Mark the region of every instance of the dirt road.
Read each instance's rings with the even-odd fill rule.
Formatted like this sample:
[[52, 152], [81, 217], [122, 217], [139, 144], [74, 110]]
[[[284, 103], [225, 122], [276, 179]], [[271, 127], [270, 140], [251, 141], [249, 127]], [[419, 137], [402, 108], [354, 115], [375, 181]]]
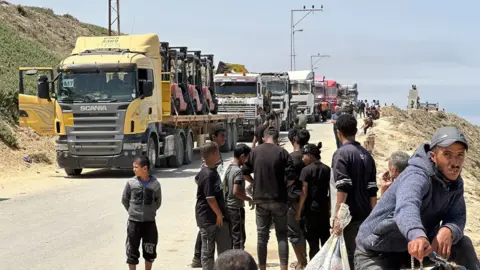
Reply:
[[[62, 172], [37, 173], [27, 171], [24, 176], [0, 180], [0, 256], [1, 268], [6, 270], [15, 269], [70, 269], [125, 269], [125, 243], [127, 214], [120, 202], [122, 192], [126, 179], [132, 175], [128, 172], [112, 171], [89, 171], [80, 178], [66, 178]], [[187, 269], [193, 254], [193, 249], [197, 231], [194, 215], [195, 191], [194, 177], [200, 165], [199, 161], [179, 169], [162, 169], [155, 174], [161, 182], [163, 193], [163, 204], [158, 213], [157, 222], [159, 237], [158, 258], [154, 265], [154, 269], [170, 269], [174, 270]], [[322, 156], [325, 163], [329, 165], [335, 147], [331, 124], [314, 124], [307, 126], [311, 133], [311, 143], [322, 141], [324, 146]], [[254, 211], [247, 211], [247, 250], [256, 258], [256, 231]], [[272, 233], [269, 246], [268, 261], [271, 266], [277, 268], [278, 264], [277, 246], [274, 234]], [[293, 150], [285, 138], [285, 146], [288, 151]], [[231, 157], [230, 153], [222, 155], [230, 161]], [[289, 256], [294, 260], [293, 249]], [[281, 134], [286, 138], [286, 133]]]

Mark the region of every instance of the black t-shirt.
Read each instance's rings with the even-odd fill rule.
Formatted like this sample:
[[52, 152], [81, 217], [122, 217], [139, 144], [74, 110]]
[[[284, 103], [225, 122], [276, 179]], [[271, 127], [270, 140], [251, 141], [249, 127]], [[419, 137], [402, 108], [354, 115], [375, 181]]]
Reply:
[[263, 138], [264, 132], [266, 128], [266, 126], [262, 124], [258, 125], [255, 131], [254, 137], [255, 136], [257, 140], [257, 144], [260, 145], [264, 143]]
[[375, 162], [370, 153], [357, 142], [348, 142], [343, 145], [334, 153], [332, 162], [335, 184], [337, 190], [348, 194], [346, 203], [349, 207], [352, 217], [352, 221], [362, 221], [366, 219], [372, 210], [370, 203], [370, 198], [377, 196], [378, 188], [376, 182], [376, 167]]
[[246, 165], [242, 167], [243, 175], [250, 175], [253, 171], [254, 175], [253, 188], [253, 199], [256, 203], [267, 202], [279, 202], [286, 203], [288, 198], [287, 193], [286, 180], [293, 180], [293, 162], [288, 152], [283, 148], [277, 145], [269, 143], [265, 143], [253, 148], [249, 156], [249, 160]]
[[[288, 188], [289, 194], [289, 200], [291, 203], [295, 203], [299, 201], [300, 195], [302, 188], [302, 183], [299, 179], [303, 168], [305, 167], [305, 165], [302, 159], [303, 155], [301, 151], [295, 151], [289, 154], [292, 160], [293, 166], [293, 170], [291, 175], [289, 179], [287, 180], [295, 180], [295, 182]], [[292, 204], [293, 207], [296, 204]]]
[[216, 214], [209, 205], [207, 201], [208, 198], [215, 198], [222, 213], [225, 217], [226, 212], [225, 209], [225, 201], [222, 186], [221, 180], [216, 168], [203, 167], [197, 175], [195, 179], [197, 183], [197, 197], [196, 208], [195, 206], [197, 224], [199, 227], [208, 225], [212, 225], [216, 224]]
[[328, 220], [330, 217], [329, 213], [331, 204], [330, 201], [330, 182], [331, 168], [319, 161], [310, 164], [303, 169], [300, 176], [300, 181], [308, 183], [308, 192], [306, 200], [304, 206], [304, 215], [311, 215]]

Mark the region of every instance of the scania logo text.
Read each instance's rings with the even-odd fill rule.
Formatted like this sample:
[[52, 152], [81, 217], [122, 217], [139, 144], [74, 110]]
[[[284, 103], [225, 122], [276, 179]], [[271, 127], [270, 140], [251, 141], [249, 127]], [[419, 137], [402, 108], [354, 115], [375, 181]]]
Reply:
[[80, 110], [83, 111], [108, 111], [107, 106], [103, 105], [82, 105], [84, 106], [80, 106]]

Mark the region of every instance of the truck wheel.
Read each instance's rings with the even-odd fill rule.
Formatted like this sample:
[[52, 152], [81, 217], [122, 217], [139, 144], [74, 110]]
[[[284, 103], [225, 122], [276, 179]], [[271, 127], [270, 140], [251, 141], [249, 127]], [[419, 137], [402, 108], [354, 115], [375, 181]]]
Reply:
[[235, 148], [238, 142], [238, 134], [237, 125], [238, 124], [234, 123], [232, 125], [231, 123], [232, 135], [232, 141], [231, 150], [233, 151]]
[[64, 168], [65, 172], [68, 176], [77, 176], [81, 175], [83, 169], [79, 168], [81, 169]]
[[186, 165], [191, 164], [193, 159], [193, 139], [190, 133], [186, 132], [187, 136], [185, 147], [185, 152], [183, 160], [183, 164]]
[[220, 147], [220, 151], [225, 153], [230, 151], [232, 144], [232, 137], [233, 137], [232, 133], [232, 129], [230, 125], [228, 123], [227, 125], [227, 129], [226, 140], [224, 144]]
[[185, 151], [184, 145], [183, 136], [179, 135], [178, 136], [174, 136], [176, 137], [175, 146], [175, 156], [170, 156], [168, 159], [168, 163], [169, 167], [172, 167], [177, 168], [181, 166], [183, 164]]
[[153, 172], [158, 165], [157, 163], [158, 155], [157, 142], [156, 144], [155, 136], [153, 135], [151, 135], [148, 141], [147, 148], [147, 157], [149, 158], [151, 166], [151, 172]]

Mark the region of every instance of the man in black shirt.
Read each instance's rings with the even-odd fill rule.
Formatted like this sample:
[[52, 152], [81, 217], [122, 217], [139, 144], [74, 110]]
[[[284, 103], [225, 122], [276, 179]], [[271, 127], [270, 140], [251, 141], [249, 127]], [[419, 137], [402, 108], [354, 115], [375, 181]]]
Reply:
[[297, 211], [296, 220], [302, 220], [302, 207], [303, 213], [305, 236], [310, 246], [309, 255], [311, 260], [319, 250], [320, 244], [324, 245], [330, 236], [330, 179], [331, 169], [320, 161], [320, 157], [322, 142], [317, 145], [309, 144], [302, 148], [303, 160], [306, 166], [302, 171], [299, 179], [303, 183], [303, 187], [299, 203], [297, 207]]
[[[263, 137], [264, 143], [252, 149], [249, 158], [248, 164], [242, 168], [243, 173], [247, 181], [251, 182], [253, 186], [253, 200], [256, 206], [257, 242], [257, 251], [259, 260], [260, 270], [266, 270], [267, 248], [270, 230], [269, 229], [271, 220], [273, 219], [278, 243], [278, 247], [281, 269], [288, 270], [288, 258], [287, 215], [288, 207], [287, 202], [288, 198], [287, 191], [286, 180], [292, 180], [291, 175], [293, 172], [293, 164], [290, 156], [287, 151], [278, 145], [279, 132], [273, 126], [266, 129]], [[253, 171], [255, 178], [252, 180], [250, 175]]]
[[305, 165], [302, 159], [302, 148], [308, 143], [310, 136], [309, 131], [300, 127], [295, 127], [288, 132], [288, 137], [293, 146], [294, 151], [290, 154], [293, 164], [293, 173], [291, 177], [293, 181], [289, 181], [287, 184], [289, 199], [288, 222], [288, 234], [290, 242], [292, 245], [298, 261], [295, 269], [301, 269], [306, 266], [307, 262], [306, 253], [306, 245], [302, 227], [299, 220], [296, 219], [297, 207], [302, 189], [302, 182], [299, 180], [301, 172]]
[[270, 126], [272, 126], [275, 120], [275, 115], [273, 114], [268, 114], [265, 118], [265, 122], [261, 123], [263, 124], [258, 125], [255, 131], [254, 138], [252, 144], [252, 148], [256, 146], [257, 144], [260, 145], [264, 143], [263, 139], [264, 131]]
[[334, 154], [332, 162], [335, 183], [337, 191], [337, 199], [334, 216], [335, 215], [333, 232], [338, 236], [342, 233], [341, 229], [335, 219], [341, 204], [346, 203], [349, 207], [350, 212], [352, 219], [343, 232], [349, 259], [350, 266], [353, 270], [353, 257], [356, 246], [355, 241], [360, 225], [368, 216], [377, 202], [376, 168], [374, 160], [370, 153], [355, 140], [355, 136], [357, 132], [357, 122], [354, 116], [350, 114], [343, 114], [336, 120], [337, 133], [342, 145]]
[[221, 179], [217, 171], [216, 165], [220, 157], [219, 146], [214, 142], [208, 142], [201, 147], [201, 154], [206, 166], [202, 168], [195, 178], [197, 185], [197, 200], [195, 209], [197, 225], [200, 229], [202, 241], [201, 262], [203, 270], [214, 270], [214, 261], [215, 243], [217, 244], [218, 254], [232, 248], [232, 244], [228, 223], [226, 217], [226, 211], [225, 202]]

